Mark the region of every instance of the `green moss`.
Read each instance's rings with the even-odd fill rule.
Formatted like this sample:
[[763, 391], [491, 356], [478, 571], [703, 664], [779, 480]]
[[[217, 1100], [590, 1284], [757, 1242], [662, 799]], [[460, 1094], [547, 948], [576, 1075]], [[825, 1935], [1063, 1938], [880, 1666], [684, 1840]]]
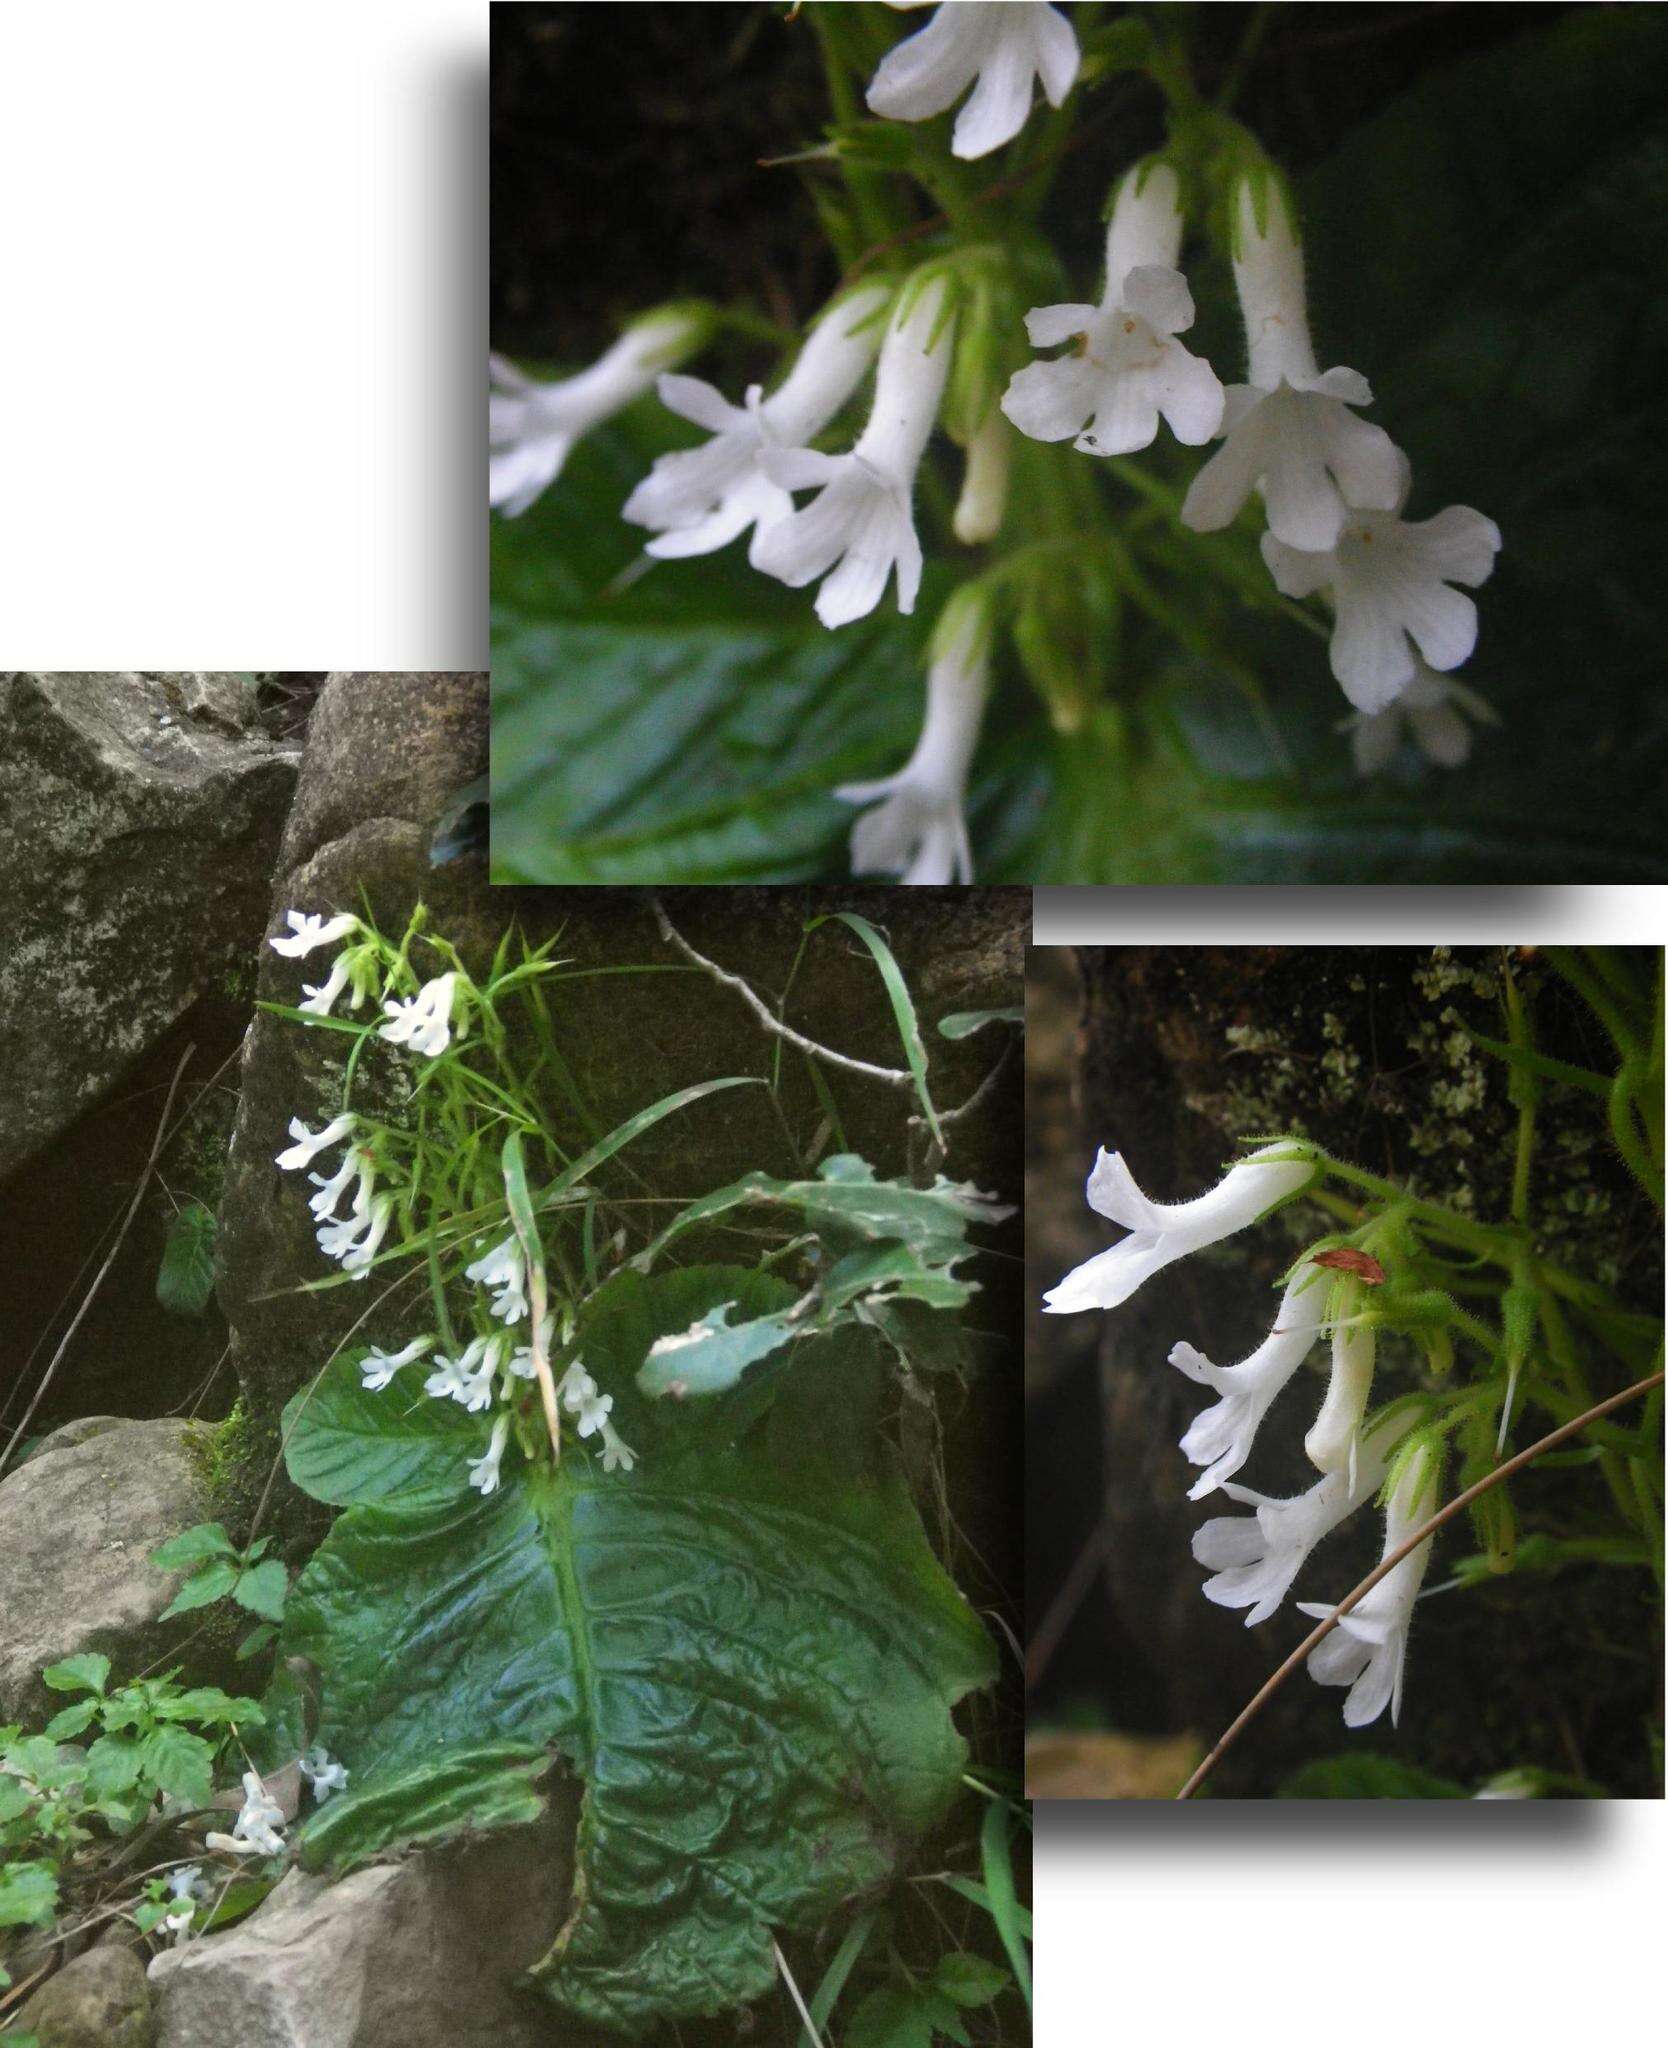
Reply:
[[255, 1428], [240, 1397], [222, 1422], [191, 1434], [186, 1443], [201, 1476], [209, 1502], [209, 1519], [221, 1521], [234, 1533], [252, 1514], [265, 1480]]

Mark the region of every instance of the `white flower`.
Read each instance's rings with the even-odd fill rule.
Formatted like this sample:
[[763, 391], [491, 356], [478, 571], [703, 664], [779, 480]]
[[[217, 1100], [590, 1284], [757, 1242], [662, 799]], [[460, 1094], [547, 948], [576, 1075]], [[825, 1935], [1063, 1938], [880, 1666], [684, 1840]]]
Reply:
[[1406, 1425], [1395, 1421], [1378, 1428], [1363, 1442], [1354, 1486], [1345, 1471], [1328, 1472], [1304, 1494], [1284, 1499], [1274, 1499], [1230, 1481], [1220, 1487], [1230, 1498], [1254, 1509], [1253, 1515], [1212, 1518], [1195, 1531], [1192, 1548], [1195, 1559], [1216, 1573], [1202, 1587], [1207, 1598], [1224, 1607], [1247, 1607], [1246, 1626], [1258, 1624], [1276, 1612], [1310, 1554], [1322, 1539], [1371, 1499], [1383, 1480], [1388, 1454]]
[[1196, 1417], [1181, 1440], [1181, 1449], [1192, 1463], [1209, 1467], [1190, 1490], [1189, 1499], [1204, 1498], [1241, 1469], [1249, 1456], [1262, 1418], [1311, 1350], [1322, 1323], [1329, 1289], [1320, 1270], [1305, 1262], [1287, 1285], [1271, 1332], [1241, 1364], [1219, 1368], [1188, 1342], [1175, 1344], [1168, 1360], [1189, 1378], [1218, 1392], [1219, 1402]]
[[503, 1412], [494, 1423], [488, 1448], [482, 1456], [468, 1461], [469, 1483], [485, 1496], [496, 1490], [500, 1480], [500, 1466], [508, 1438], [510, 1416]]
[[618, 1436], [606, 1418], [602, 1425], [603, 1456], [602, 1461], [604, 1472], [619, 1470], [629, 1472], [634, 1469], [637, 1454]]
[[355, 1127], [355, 1117], [350, 1113], [342, 1113], [315, 1134], [300, 1118], [293, 1118], [289, 1123], [288, 1132], [294, 1143], [276, 1156], [276, 1163], [281, 1170], [290, 1171], [308, 1166], [317, 1155], [348, 1136]]
[[[880, 63], [866, 95], [869, 110], [882, 117], [915, 123], [946, 111], [977, 78], [978, 84], [957, 118], [952, 138], [952, 152], [962, 159], [977, 159], [1011, 140], [1023, 127], [1032, 105], [1034, 79], [1039, 80], [1050, 105], [1059, 107], [1076, 79], [1080, 58], [1075, 32], [1058, 8], [1031, 0], [998, 0], [977, 5], [948, 0], [925, 28], [895, 46]], [[891, 0], [895, 6], [925, 5], [925, 0]]]
[[491, 1314], [508, 1325], [526, 1319], [529, 1312], [526, 1290], [526, 1269], [518, 1237], [513, 1232], [466, 1269], [466, 1277], [492, 1293]]
[[258, 1774], [251, 1770], [243, 1774], [244, 1802], [231, 1835], [211, 1831], [205, 1837], [205, 1845], [211, 1849], [239, 1856], [283, 1854], [286, 1847], [282, 1833], [284, 1818], [282, 1807], [269, 1797]]
[[345, 1767], [333, 1759], [322, 1746], [315, 1746], [298, 1759], [298, 1769], [309, 1782], [316, 1803], [323, 1804], [334, 1790], [346, 1789], [350, 1774]]
[[431, 1334], [413, 1340], [396, 1353], [389, 1354], [374, 1345], [360, 1362], [363, 1390], [379, 1392], [390, 1385], [399, 1370], [427, 1353], [437, 1341]]
[[989, 623], [981, 604], [951, 602], [934, 637], [934, 655], [928, 669], [925, 718], [914, 751], [903, 768], [890, 777], [837, 787], [834, 795], [847, 803], [876, 805], [856, 821], [851, 837], [851, 864], [856, 874], [889, 873], [907, 884], [972, 883], [973, 867], [964, 814], [966, 785], [979, 734], [989, 678]]
[[395, 1206], [395, 1196], [388, 1194], [375, 1199], [371, 1206], [364, 1236], [343, 1251], [340, 1262], [345, 1272], [362, 1281], [368, 1278], [369, 1270], [391, 1222]]
[[1369, 1397], [1375, 1368], [1376, 1340], [1372, 1327], [1335, 1327], [1332, 1337], [1332, 1369], [1326, 1397], [1305, 1439], [1305, 1451], [1312, 1464], [1321, 1472], [1347, 1471], [1353, 1488], [1358, 1464], [1360, 1430]]
[[[531, 1344], [515, 1348], [509, 1359], [508, 1370], [513, 1377], [529, 1381], [537, 1377], [537, 1371]], [[540, 1336], [544, 1352], [547, 1358], [554, 1339], [554, 1319], [547, 1313], [540, 1325]]]
[[1228, 388], [1223, 419], [1224, 447], [1199, 470], [1183, 502], [1181, 521], [1198, 532], [1228, 526], [1256, 487], [1261, 489], [1272, 534], [1293, 547], [1324, 550], [1336, 544], [1350, 508], [1387, 509], [1397, 502], [1399, 454], [1387, 433], [1349, 410], [1372, 402], [1371, 387], [1359, 373], [1342, 367], [1319, 372], [1307, 324], [1302, 254], [1282, 197], [1271, 181], [1265, 185], [1266, 221], [1260, 226], [1251, 182], [1238, 186], [1234, 269], [1249, 343], [1249, 382]]
[[608, 1417], [613, 1405], [613, 1397], [599, 1393], [592, 1381], [586, 1394], [577, 1402], [570, 1400], [567, 1405], [575, 1412], [577, 1419], [577, 1433], [582, 1439], [607, 1426]]
[[577, 440], [650, 390], [658, 374], [672, 367], [700, 343], [704, 324], [687, 311], [668, 307], [633, 324], [595, 364], [567, 379], [545, 384], [528, 377], [499, 355], [490, 359], [492, 395], [489, 401], [489, 503], [509, 517], [527, 510], [556, 479]]
[[357, 1209], [346, 1219], [341, 1221], [331, 1220], [321, 1223], [316, 1232], [316, 1240], [323, 1255], [334, 1261], [340, 1261], [350, 1254], [370, 1227], [370, 1211], [368, 1207], [363, 1211]]
[[338, 955], [325, 982], [319, 985], [304, 985], [304, 999], [298, 1007], [305, 1013], [322, 1016], [330, 1015], [343, 990], [351, 985], [350, 1007], [357, 1010], [375, 989], [377, 977], [374, 947], [349, 947]]
[[316, 914], [305, 914], [292, 910], [285, 914], [290, 933], [274, 936], [270, 942], [273, 950], [287, 957], [301, 957], [321, 946], [333, 944], [349, 934], [363, 929], [360, 919], [352, 914], [339, 914], [328, 919]]
[[323, 1222], [334, 1218], [337, 1204], [348, 1185], [356, 1179], [358, 1183], [352, 1214], [361, 1219], [368, 1215], [375, 1174], [374, 1162], [369, 1150], [350, 1145], [335, 1175], [328, 1177], [315, 1173], [308, 1176], [318, 1191], [309, 1198], [309, 1207], [316, 1220]]
[[751, 557], [755, 566], [797, 589], [826, 575], [814, 609], [830, 629], [867, 615], [877, 605], [895, 569], [899, 611], [912, 612], [922, 574], [922, 553], [913, 522], [912, 494], [915, 475], [932, 429], [949, 367], [955, 320], [946, 310], [947, 285], [941, 280], [927, 284], [894, 313], [880, 352], [872, 411], [850, 453], [833, 457], [808, 450], [765, 450], [760, 459], [767, 476], [787, 490], [816, 488], [816, 498], [756, 537]]
[[1199, 446], [1220, 430], [1224, 392], [1210, 364], [1192, 355], [1173, 337], [1193, 324], [1195, 308], [1188, 286], [1176, 266], [1182, 234], [1178, 179], [1168, 164], [1130, 173], [1119, 189], [1108, 232], [1105, 286], [1101, 305], [1062, 304], [1034, 309], [1025, 318], [1032, 345], [1043, 348], [1074, 339], [1079, 345], [1065, 356], [1028, 365], [1014, 374], [1002, 400], [1002, 410], [1020, 431], [1043, 442], [1072, 438], [1079, 452], [1110, 456], [1147, 448], [1156, 437], [1161, 414], [1182, 443]]
[[[1373, 1587], [1308, 1658], [1309, 1673], [1321, 1684], [1350, 1686], [1342, 1717], [1349, 1728], [1367, 1726], [1389, 1706], [1393, 1726], [1399, 1718], [1407, 1642], [1413, 1608], [1426, 1572], [1434, 1537], [1420, 1544]], [[1397, 1481], [1386, 1510], [1386, 1531], [1381, 1557], [1389, 1557], [1437, 1508], [1438, 1460], [1426, 1445], [1412, 1454]], [[1327, 1603], [1298, 1603], [1300, 1612], [1323, 1619], [1333, 1611]]]
[[176, 1899], [200, 1897], [203, 1874], [201, 1865], [191, 1864], [168, 1873], [167, 1882], [169, 1890]]
[[168, 1888], [175, 1903], [173, 1909], [165, 1915], [163, 1925], [177, 1943], [184, 1940], [191, 1928], [198, 1903], [206, 1896], [201, 1865], [190, 1865], [169, 1873], [167, 1879]]
[[350, 971], [346, 955], [340, 955], [333, 964], [326, 981], [320, 985], [303, 985], [305, 998], [298, 1007], [304, 1012], [322, 1016], [330, 1014], [334, 1002], [348, 984]]
[[1482, 724], [1500, 725], [1499, 713], [1479, 692], [1457, 679], [1440, 675], [1422, 661], [1416, 661], [1413, 677], [1391, 703], [1379, 713], [1356, 713], [1339, 729], [1349, 732], [1356, 774], [1366, 778], [1388, 767], [1407, 735], [1425, 757], [1440, 767], [1460, 768], [1470, 756], [1473, 738], [1465, 717]]
[[1012, 462], [1013, 434], [999, 407], [992, 407], [967, 446], [962, 488], [952, 515], [952, 530], [956, 539], [966, 546], [978, 546], [993, 540], [1000, 530], [1007, 507]]
[[[558, 1397], [570, 1412], [577, 1412], [586, 1401], [592, 1399], [597, 1393], [596, 1383], [585, 1369], [581, 1360], [576, 1357], [569, 1365], [556, 1385]], [[656, 1340], [662, 1344], [668, 1340]]]
[[1448, 584], [1481, 585], [1490, 575], [1502, 540], [1496, 524], [1471, 507], [1453, 506], [1424, 521], [1406, 522], [1400, 515], [1412, 474], [1404, 457], [1400, 459], [1400, 487], [1392, 509], [1350, 512], [1334, 548], [1311, 553], [1289, 546], [1270, 532], [1261, 537], [1262, 554], [1281, 592], [1297, 599], [1328, 590], [1337, 616], [1330, 647], [1330, 668], [1351, 702], [1363, 714], [1382, 712], [1411, 682], [1420, 668], [1415, 648], [1432, 670], [1447, 671], [1459, 667], [1474, 650], [1478, 629], [1475, 603]]
[[1312, 1163], [1291, 1157], [1288, 1143], [1266, 1147], [1233, 1166], [1215, 1188], [1189, 1202], [1171, 1205], [1153, 1203], [1140, 1191], [1121, 1155], [1101, 1150], [1087, 1184], [1086, 1198], [1093, 1209], [1130, 1230], [1132, 1235], [1072, 1271], [1045, 1298], [1045, 1307], [1053, 1314], [1119, 1306], [1150, 1276], [1175, 1260], [1244, 1229], [1315, 1178]]
[[878, 349], [890, 286], [871, 283], [837, 300], [810, 331], [794, 365], [778, 389], [766, 399], [760, 386], [749, 387], [742, 407], [733, 406], [710, 384], [687, 376], [665, 375], [657, 383], [662, 404], [708, 431], [714, 437], [701, 447], [663, 455], [629, 497], [621, 515], [633, 524], [660, 530], [645, 552], [659, 558], [688, 557], [717, 550], [753, 526], [761, 534], [793, 511], [790, 494], [766, 475], [759, 461], [765, 448], [801, 448], [829, 424], [861, 382]]
[[480, 1412], [491, 1404], [493, 1379], [496, 1368], [496, 1356], [489, 1339], [477, 1336], [471, 1340], [458, 1358], [452, 1359], [437, 1354], [434, 1369], [425, 1380], [425, 1392], [433, 1398], [451, 1398], [471, 1413]]
[[384, 1002], [385, 1023], [379, 1029], [379, 1035], [387, 1041], [434, 1059], [446, 1050], [451, 1038], [450, 1027], [458, 975], [452, 971], [426, 982], [415, 996], [405, 1000]]

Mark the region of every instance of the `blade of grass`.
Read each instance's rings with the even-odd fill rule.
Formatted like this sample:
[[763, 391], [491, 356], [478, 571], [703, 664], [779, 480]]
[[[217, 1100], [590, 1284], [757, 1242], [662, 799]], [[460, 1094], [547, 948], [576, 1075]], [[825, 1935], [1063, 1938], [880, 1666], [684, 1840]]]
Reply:
[[943, 1135], [929, 1089], [927, 1074], [928, 1057], [913, 1000], [891, 948], [877, 928], [856, 913], [842, 910], [809, 920], [805, 928], [808, 933], [828, 921], [839, 921], [855, 932], [867, 947], [878, 968], [890, 1002], [907, 1065], [913, 1077], [928, 1127], [942, 1151]]
[[[817, 2031], [824, 2029], [856, 1963], [871, 1937], [878, 1922], [878, 1914], [871, 1910], [859, 1917], [848, 1931], [810, 2001], [810, 2017]], [[801, 2033], [800, 2048], [813, 2048], [813, 2032], [808, 2026]]]
[[1008, 1835], [1008, 1810], [1005, 1804], [993, 1803], [987, 1809], [981, 1831], [981, 1855], [991, 1915], [1028, 2009], [1032, 2001], [1030, 1965], [1024, 1938], [1020, 1929], [1020, 1908], [1014, 1883]]

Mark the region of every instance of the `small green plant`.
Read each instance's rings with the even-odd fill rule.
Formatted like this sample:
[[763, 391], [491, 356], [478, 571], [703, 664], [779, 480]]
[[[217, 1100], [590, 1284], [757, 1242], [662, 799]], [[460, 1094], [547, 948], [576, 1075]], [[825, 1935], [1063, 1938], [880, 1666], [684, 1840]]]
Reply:
[[289, 1577], [282, 1561], [267, 1556], [271, 1539], [259, 1538], [240, 1551], [219, 1522], [190, 1527], [152, 1552], [150, 1561], [165, 1572], [188, 1570], [189, 1574], [160, 1618], [165, 1620], [230, 1599], [236, 1606], [260, 1618], [261, 1625], [247, 1635], [236, 1654], [245, 1661], [271, 1642], [284, 1616]]

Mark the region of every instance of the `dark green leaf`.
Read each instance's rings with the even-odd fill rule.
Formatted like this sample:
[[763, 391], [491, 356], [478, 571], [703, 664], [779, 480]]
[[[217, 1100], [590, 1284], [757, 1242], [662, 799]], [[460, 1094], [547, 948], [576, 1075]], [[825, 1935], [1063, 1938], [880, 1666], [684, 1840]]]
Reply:
[[953, 1013], [942, 1018], [937, 1027], [941, 1035], [950, 1040], [962, 1040], [993, 1022], [1024, 1024], [1024, 1007], [1015, 1007]]
[[381, 1819], [354, 1823], [355, 1857], [399, 1836], [409, 1818], [399, 1786], [469, 1747], [554, 1744], [587, 1782], [575, 1916], [539, 1972], [554, 1997], [577, 2016], [634, 2031], [661, 2017], [717, 2012], [762, 1994], [774, 1980], [771, 1927], [814, 1922], [893, 1871], [898, 1843], [929, 1826], [958, 1794], [965, 1752], [949, 1717], [955, 1699], [995, 1675], [989, 1639], [931, 1556], [907, 1492], [893, 1473], [865, 1483], [818, 1462], [753, 1452], [648, 1457], [634, 1474], [609, 1476], [581, 1456], [565, 1457], [558, 1476], [520, 1466], [493, 1495], [414, 1513], [356, 1507], [340, 1520], [294, 1589], [284, 1646], [327, 1673], [319, 1738], [352, 1769], [354, 1804], [389, 1790]]
[[965, 1951], [955, 1951], [940, 1957], [934, 1973], [934, 1982], [938, 1989], [959, 2005], [972, 2008], [990, 2003], [1013, 1981], [1008, 1971], [980, 1956]]
[[481, 1428], [457, 1403], [429, 1398], [421, 1392], [422, 1362], [404, 1369], [385, 1390], [370, 1393], [363, 1387], [356, 1356], [335, 1359], [317, 1383], [296, 1393], [284, 1411], [285, 1458], [291, 1480], [314, 1498], [335, 1506], [397, 1498], [402, 1505], [421, 1506], [453, 1497], [468, 1488], [467, 1459], [480, 1450]]
[[183, 1584], [159, 1619], [165, 1619], [212, 1604], [231, 1592], [239, 1577], [239, 1570], [235, 1560], [215, 1559], [200, 1569]]
[[187, 1203], [170, 1219], [156, 1285], [156, 1297], [164, 1309], [183, 1316], [201, 1316], [213, 1296], [216, 1219], [214, 1212], [200, 1202]]
[[309, 1820], [299, 1840], [305, 1867], [347, 1869], [370, 1858], [467, 1828], [475, 1831], [532, 1822], [543, 1812], [544, 1799], [536, 1785], [551, 1770], [551, 1757], [541, 1745], [510, 1742], [449, 1749], [432, 1761], [416, 1763], [406, 1770], [381, 1774], [364, 1788], [336, 1794]]

